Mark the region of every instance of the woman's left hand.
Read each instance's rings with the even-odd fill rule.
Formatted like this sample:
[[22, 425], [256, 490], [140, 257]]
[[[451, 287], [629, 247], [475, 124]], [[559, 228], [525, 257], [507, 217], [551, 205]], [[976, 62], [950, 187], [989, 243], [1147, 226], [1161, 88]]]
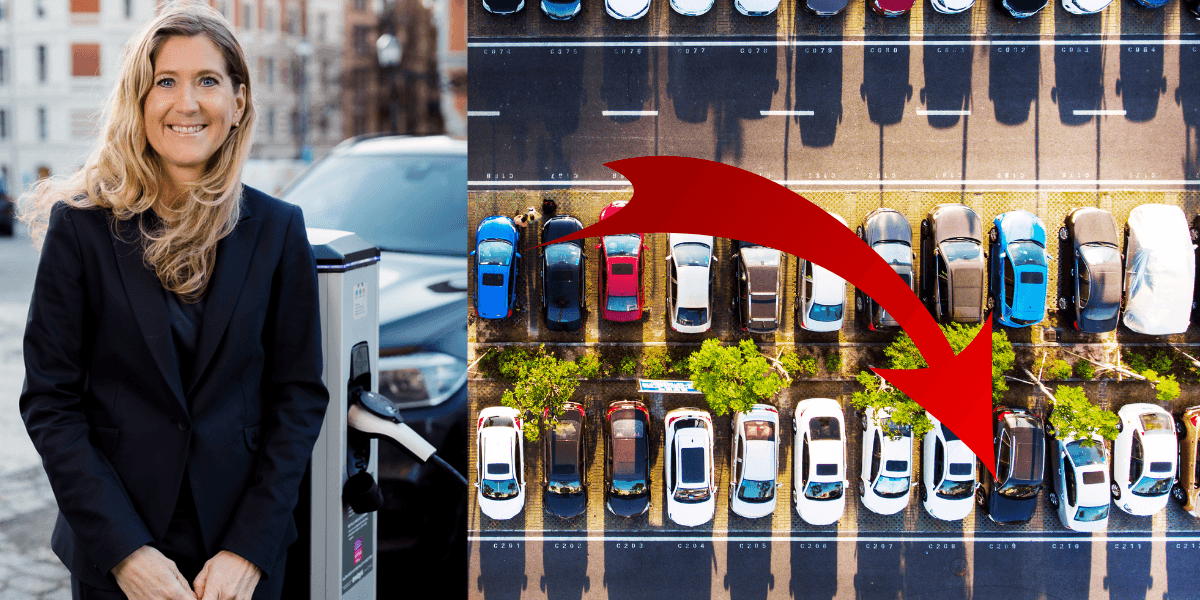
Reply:
[[222, 549], [215, 556], [208, 560], [194, 581], [193, 585], [197, 598], [204, 600], [250, 600], [262, 573], [261, 569], [249, 561], [234, 553]]

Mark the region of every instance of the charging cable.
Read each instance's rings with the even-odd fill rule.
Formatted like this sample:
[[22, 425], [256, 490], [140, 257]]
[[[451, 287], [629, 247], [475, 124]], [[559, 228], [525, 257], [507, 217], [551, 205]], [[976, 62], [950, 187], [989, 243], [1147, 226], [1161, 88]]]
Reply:
[[465, 477], [436, 454], [436, 448], [405, 423], [394, 403], [387, 398], [377, 393], [357, 388], [351, 392], [351, 402], [348, 413], [348, 425], [372, 437], [388, 440], [411, 453], [423, 463], [432, 462], [450, 473], [466, 487], [469, 485]]

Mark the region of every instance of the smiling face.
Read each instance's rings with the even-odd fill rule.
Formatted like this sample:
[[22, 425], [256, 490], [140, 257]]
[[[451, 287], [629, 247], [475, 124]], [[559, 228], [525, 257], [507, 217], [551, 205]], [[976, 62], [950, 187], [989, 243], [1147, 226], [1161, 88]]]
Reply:
[[143, 104], [144, 125], [149, 144], [159, 156], [169, 179], [168, 186], [177, 188], [182, 184], [197, 181], [204, 172], [206, 164], [226, 140], [244, 112], [246, 100], [245, 86], [240, 84], [236, 88], [228, 72], [226, 61], [217, 45], [207, 37], [199, 35], [190, 37], [174, 36], [164, 41], [155, 59], [152, 86]]

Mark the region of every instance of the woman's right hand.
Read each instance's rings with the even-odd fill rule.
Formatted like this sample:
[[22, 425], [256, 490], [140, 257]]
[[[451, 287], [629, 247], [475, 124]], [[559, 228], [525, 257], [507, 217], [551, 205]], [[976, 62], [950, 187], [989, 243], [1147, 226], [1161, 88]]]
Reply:
[[195, 600], [196, 597], [188, 582], [179, 571], [175, 563], [155, 548], [143, 545], [111, 569], [119, 586], [130, 600]]

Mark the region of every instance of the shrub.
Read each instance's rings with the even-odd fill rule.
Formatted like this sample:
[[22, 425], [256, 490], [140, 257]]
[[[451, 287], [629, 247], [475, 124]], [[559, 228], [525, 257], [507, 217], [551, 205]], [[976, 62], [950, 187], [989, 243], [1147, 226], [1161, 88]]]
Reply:
[[511, 381], [516, 380], [519, 375], [521, 366], [534, 355], [529, 349], [519, 346], [509, 346], [500, 351], [496, 359], [497, 370], [502, 378]]
[[1122, 359], [1125, 367], [1134, 372], [1141, 373], [1149, 368], [1145, 358], [1141, 355], [1128, 350], [1122, 350]]
[[645, 349], [643, 353], [642, 368], [642, 376], [648, 379], [661, 379], [668, 375], [672, 370], [672, 365], [669, 351], [664, 346], [653, 346]]
[[834, 350], [824, 356], [824, 367], [826, 372], [832, 375], [840, 375], [842, 363], [840, 353], [836, 350]]
[[578, 369], [579, 376], [583, 378], [594, 378], [598, 376], [600, 372], [600, 360], [594, 353], [588, 352], [576, 358], [575, 363]]
[[623, 376], [632, 376], [636, 374], [637, 366], [637, 360], [632, 356], [626, 356], [621, 361], [618, 367], [619, 374]]
[[1076, 361], [1074, 368], [1074, 373], [1077, 378], [1086, 380], [1090, 380], [1094, 378], [1096, 372], [1095, 367], [1091, 362], [1081, 359]]
[[1157, 373], [1168, 373], [1172, 368], [1174, 360], [1174, 353], [1166, 350], [1158, 350], [1148, 362], [1147, 367]]
[[1051, 362], [1050, 367], [1046, 370], [1049, 379], [1060, 380], [1069, 378], [1072, 372], [1071, 366], [1067, 361], [1060, 359]]

